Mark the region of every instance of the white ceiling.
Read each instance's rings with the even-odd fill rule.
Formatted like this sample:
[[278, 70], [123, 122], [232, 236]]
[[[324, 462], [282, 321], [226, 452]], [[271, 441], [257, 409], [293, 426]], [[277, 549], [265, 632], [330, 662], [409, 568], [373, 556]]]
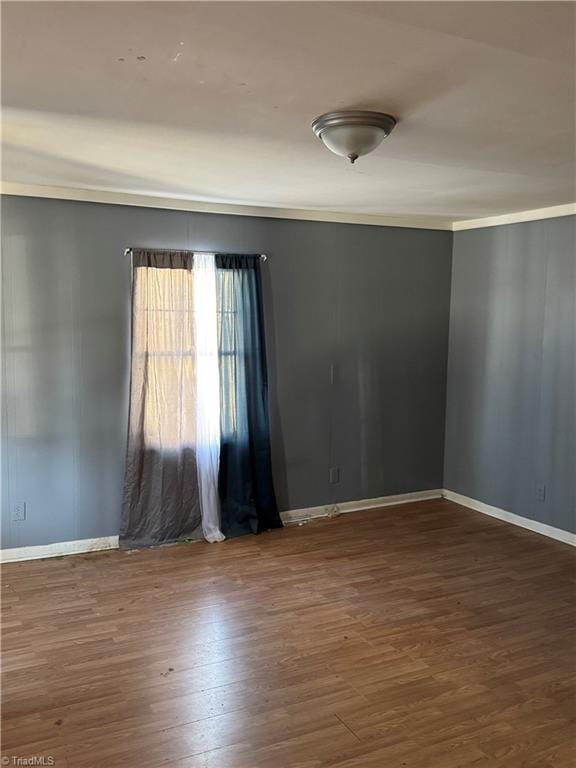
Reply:
[[[566, 2], [371, 2], [229, 2], [6, 2], [2, 3], [3, 171], [4, 181], [184, 198], [215, 202], [361, 214], [426, 216], [431, 220], [460, 220], [565, 204], [575, 201], [575, 4]], [[325, 149], [311, 131], [310, 121], [321, 112], [348, 107], [385, 110], [399, 117], [398, 127], [376, 152], [351, 166]]]

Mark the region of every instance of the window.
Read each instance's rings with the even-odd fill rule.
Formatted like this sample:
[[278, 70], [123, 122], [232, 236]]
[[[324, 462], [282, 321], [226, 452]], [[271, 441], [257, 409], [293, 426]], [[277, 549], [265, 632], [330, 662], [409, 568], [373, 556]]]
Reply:
[[195, 339], [193, 318], [194, 308], [193, 270], [141, 267], [136, 270], [134, 290], [133, 363], [139, 368], [142, 375], [142, 432], [145, 446], [162, 446], [175, 449], [181, 446], [194, 446], [196, 439], [196, 413], [194, 408], [180, 409], [182, 389], [188, 389], [194, 398], [196, 387]]

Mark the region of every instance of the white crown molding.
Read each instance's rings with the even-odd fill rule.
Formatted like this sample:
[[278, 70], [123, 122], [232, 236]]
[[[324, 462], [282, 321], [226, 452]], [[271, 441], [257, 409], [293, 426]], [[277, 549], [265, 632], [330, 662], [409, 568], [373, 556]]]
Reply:
[[466, 220], [416, 215], [399, 215], [393, 216], [347, 213], [328, 211], [284, 208], [211, 202], [174, 197], [167, 197], [93, 189], [38, 185], [4, 181], [0, 188], [0, 194], [142, 207], [208, 213], [310, 221], [450, 231], [459, 231], [568, 216], [576, 214], [576, 203]]
[[576, 215], [576, 203], [524, 211], [501, 215], [468, 220], [454, 221], [452, 225], [452, 230], [456, 232], [460, 231], [490, 227], [495, 227], [509, 224], [518, 223]]
[[413, 215], [403, 215], [389, 216], [334, 212], [317, 210], [293, 209], [199, 201], [185, 198], [152, 196], [140, 194], [101, 190], [25, 184], [3, 181], [0, 188], [0, 194], [121, 205], [207, 213], [338, 223], [451, 231], [452, 223], [451, 219]]
[[498, 519], [505, 522], [548, 537], [572, 546], [576, 546], [576, 534], [533, 520], [526, 518], [466, 496], [460, 494], [444, 488], [443, 496], [448, 500], [481, 513]]

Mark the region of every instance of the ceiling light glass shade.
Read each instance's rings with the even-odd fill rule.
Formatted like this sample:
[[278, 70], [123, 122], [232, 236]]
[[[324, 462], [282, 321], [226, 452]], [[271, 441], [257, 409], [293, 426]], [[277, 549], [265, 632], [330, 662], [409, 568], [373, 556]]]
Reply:
[[353, 164], [358, 157], [368, 154], [378, 147], [383, 140], [390, 134], [396, 124], [395, 118], [388, 114], [369, 111], [339, 111], [325, 114], [315, 119], [312, 124], [313, 131], [334, 154], [347, 157]]

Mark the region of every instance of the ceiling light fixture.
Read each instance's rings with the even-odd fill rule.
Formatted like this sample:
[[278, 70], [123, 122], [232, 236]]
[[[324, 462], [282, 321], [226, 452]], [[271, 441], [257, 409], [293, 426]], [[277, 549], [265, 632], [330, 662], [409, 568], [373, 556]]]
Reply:
[[390, 134], [397, 122], [395, 118], [388, 114], [378, 112], [361, 110], [351, 110], [326, 113], [315, 119], [312, 123], [312, 129], [330, 151], [338, 155], [347, 157], [352, 164], [361, 156], [368, 154], [378, 147], [383, 140]]

